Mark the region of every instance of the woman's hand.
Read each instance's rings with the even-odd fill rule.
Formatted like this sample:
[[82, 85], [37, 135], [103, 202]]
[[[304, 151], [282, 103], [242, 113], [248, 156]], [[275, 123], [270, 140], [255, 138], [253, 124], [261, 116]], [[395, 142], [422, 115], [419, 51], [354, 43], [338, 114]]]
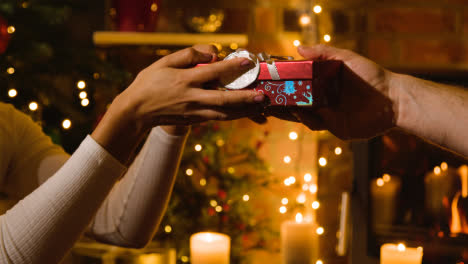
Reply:
[[304, 108], [287, 112], [274, 112], [270, 114], [279, 118], [294, 121], [301, 122], [313, 130], [328, 130], [336, 136], [342, 139], [369, 138], [394, 127], [397, 119], [397, 96], [395, 91], [391, 89], [390, 82], [393, 77], [393, 73], [384, 69], [375, 63], [351, 51], [323, 45], [319, 45], [311, 47], [299, 47], [298, 51], [304, 58], [312, 60], [343, 60], [344, 66], [340, 75], [340, 97], [336, 105], [312, 110]]
[[188, 48], [162, 58], [139, 73], [135, 80], [126, 90], [116, 97], [105, 115], [91, 136], [112, 154], [122, 161], [126, 160], [131, 152], [127, 153], [128, 149], [133, 149], [143, 134], [150, 128], [160, 125], [184, 125], [211, 120], [230, 120], [257, 114], [263, 111], [264, 95], [251, 91], [229, 91], [208, 90], [203, 88], [204, 84], [216, 82], [225, 75], [240, 75], [252, 67], [249, 60], [242, 58], [225, 61], [215, 62], [204, 66], [194, 67], [198, 64], [211, 62], [215, 55], [210, 53], [203, 53], [194, 48]]

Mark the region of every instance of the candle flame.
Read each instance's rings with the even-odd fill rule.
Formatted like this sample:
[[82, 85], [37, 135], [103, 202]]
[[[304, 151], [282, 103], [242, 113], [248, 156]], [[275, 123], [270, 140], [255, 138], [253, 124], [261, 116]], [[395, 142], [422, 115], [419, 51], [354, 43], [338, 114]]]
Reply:
[[295, 217], [297, 223], [301, 223], [303, 220], [303, 215], [301, 213], [297, 213]]
[[399, 243], [397, 247], [398, 251], [402, 252], [406, 250], [406, 246], [402, 243]]

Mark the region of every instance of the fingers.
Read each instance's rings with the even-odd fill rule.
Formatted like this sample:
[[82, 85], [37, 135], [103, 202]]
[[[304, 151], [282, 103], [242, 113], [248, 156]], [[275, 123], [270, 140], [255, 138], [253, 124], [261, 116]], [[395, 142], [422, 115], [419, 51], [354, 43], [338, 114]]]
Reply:
[[192, 89], [192, 101], [204, 107], [229, 107], [243, 105], [258, 105], [263, 107], [266, 101], [266, 97], [261, 93], [256, 92], [251, 90], [231, 91], [205, 90], [196, 89]]
[[201, 52], [194, 48], [187, 48], [182, 50], [181, 50], [166, 56], [157, 61], [156, 64], [163, 67], [182, 68], [189, 68], [201, 63], [207, 63], [211, 62], [213, 58], [213, 54]]
[[320, 44], [321, 45], [309, 46], [300, 46], [298, 47], [298, 51], [300, 55], [307, 59], [316, 60], [343, 60], [345, 56], [348, 51], [336, 48], [331, 46]]
[[211, 61], [212, 62], [218, 61], [217, 60], [218, 49], [214, 45], [200, 44], [196, 44], [198, 45], [194, 45], [193, 48], [198, 51], [203, 53], [212, 54], [213, 56], [213, 57]]
[[249, 60], [244, 58], [237, 58], [231, 60], [221, 61], [200, 67], [196, 67], [192, 69], [188, 70], [188, 77], [192, 82], [194, 84], [200, 84], [215, 80], [224, 79], [234, 79], [243, 74], [253, 66]]
[[325, 122], [323, 120], [319, 115], [313, 113], [313, 112], [306, 111], [302, 111], [298, 110], [300, 111], [295, 111], [291, 113], [291, 114], [297, 118], [297, 120], [305, 125], [310, 129], [315, 131], [320, 130], [325, 130], [326, 128]]

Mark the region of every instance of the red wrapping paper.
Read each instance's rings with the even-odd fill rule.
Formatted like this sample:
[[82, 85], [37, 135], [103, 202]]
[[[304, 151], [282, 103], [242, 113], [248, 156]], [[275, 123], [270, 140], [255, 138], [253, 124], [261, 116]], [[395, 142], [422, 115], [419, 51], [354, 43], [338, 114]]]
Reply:
[[260, 62], [260, 73], [256, 82], [245, 89], [252, 89], [264, 93], [270, 100], [270, 106], [277, 106], [317, 107], [331, 105], [338, 97], [339, 80], [338, 76], [342, 68], [342, 61], [317, 61], [306, 60], [302, 61], [275, 61], [275, 65], [281, 80], [273, 80], [268, 69], [266, 62]]

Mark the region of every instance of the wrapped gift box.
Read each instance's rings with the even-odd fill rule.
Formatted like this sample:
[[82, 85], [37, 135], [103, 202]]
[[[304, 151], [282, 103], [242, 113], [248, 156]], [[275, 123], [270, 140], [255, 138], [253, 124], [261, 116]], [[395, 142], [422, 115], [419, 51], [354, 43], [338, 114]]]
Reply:
[[326, 106], [332, 104], [337, 100], [339, 91], [340, 81], [339, 75], [342, 68], [342, 61], [310, 61], [312, 60], [296, 61], [286, 61], [264, 62], [260, 62], [260, 72], [256, 81], [246, 88], [264, 93], [270, 100], [271, 106], [285, 106], [314, 107]]

